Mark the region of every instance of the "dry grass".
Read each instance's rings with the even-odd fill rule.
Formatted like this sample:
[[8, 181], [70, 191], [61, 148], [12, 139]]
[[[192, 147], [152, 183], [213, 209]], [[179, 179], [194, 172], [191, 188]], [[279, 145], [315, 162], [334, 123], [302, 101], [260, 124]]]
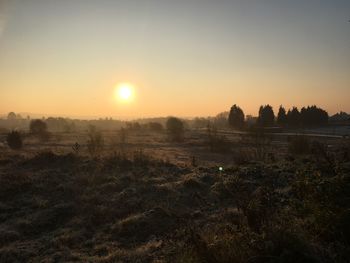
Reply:
[[[150, 134], [139, 134], [129, 135], [128, 152], [118, 152], [114, 149], [106, 150], [99, 158], [90, 158], [82, 152], [74, 155], [71, 150], [61, 153], [47, 151], [36, 154], [25, 149], [17, 153], [3, 152], [0, 158], [0, 262], [65, 262], [69, 261], [92, 262], [302, 262], [347, 262], [349, 255], [349, 209], [350, 165], [341, 147], [326, 154], [295, 156], [290, 160], [264, 161], [252, 158], [237, 165], [232, 155], [211, 154], [205, 144], [205, 137], [192, 135], [191, 139], [181, 144], [171, 144]], [[167, 152], [172, 160], [177, 160], [196, 152], [199, 165], [193, 166], [190, 158], [175, 164], [164, 157], [158, 158], [162, 151]], [[217, 160], [228, 158], [224, 169], [220, 173], [218, 166], [225, 162]], [[244, 149], [245, 145], [231, 138], [232, 142]], [[151, 151], [157, 151], [159, 145], [158, 155], [150, 155]], [[66, 145], [69, 138], [62, 138]]]

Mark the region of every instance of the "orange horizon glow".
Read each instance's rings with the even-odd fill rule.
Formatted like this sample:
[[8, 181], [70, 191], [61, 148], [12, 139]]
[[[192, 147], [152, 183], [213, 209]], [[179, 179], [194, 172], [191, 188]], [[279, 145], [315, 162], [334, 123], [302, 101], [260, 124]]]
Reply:
[[[178, 117], [213, 116], [221, 112], [228, 111], [233, 104], [239, 105], [246, 115], [257, 116], [260, 105], [271, 104], [276, 114], [281, 104], [287, 108], [314, 105], [324, 108], [331, 114], [341, 111], [350, 112], [350, 39], [348, 17], [349, 3], [337, 0], [324, 2], [316, 6], [304, 1], [278, 1], [266, 3], [259, 1], [223, 1], [219, 4], [214, 1], [204, 1], [200, 6], [191, 1], [175, 1], [165, 2], [153, 0], [143, 1], [104, 1], [57, 1], [0, 1], [0, 116], [12, 111], [19, 113], [40, 114], [47, 116], [93, 116], [123, 118], [141, 118], [173, 115]], [[130, 87], [119, 94], [115, 87], [126, 81]]]

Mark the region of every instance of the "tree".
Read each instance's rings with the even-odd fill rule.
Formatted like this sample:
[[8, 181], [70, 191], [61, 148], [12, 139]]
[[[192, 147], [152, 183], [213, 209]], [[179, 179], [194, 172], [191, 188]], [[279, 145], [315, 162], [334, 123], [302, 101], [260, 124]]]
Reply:
[[39, 119], [35, 119], [30, 122], [30, 132], [34, 135], [36, 136], [43, 141], [45, 141], [49, 140], [50, 136], [50, 134], [48, 131], [47, 125], [44, 121]]
[[174, 141], [181, 141], [183, 140], [184, 132], [184, 126], [183, 122], [179, 119], [175, 117], [171, 117], [167, 119], [166, 126], [170, 139]]
[[30, 122], [30, 132], [33, 134], [39, 135], [43, 134], [47, 132], [47, 125], [44, 121], [39, 119], [35, 119]]
[[286, 124], [287, 118], [286, 112], [285, 108], [281, 105], [278, 112], [277, 119], [277, 123], [282, 126], [284, 126]]
[[14, 112], [9, 112], [11, 113], [8, 113], [7, 119], [10, 120], [14, 120], [18, 117], [17, 116]]
[[[228, 126], [228, 122], [229, 112], [227, 111], [223, 112], [222, 112], [216, 115], [213, 119], [213, 124], [217, 127], [226, 127]], [[208, 124], [207, 122], [206, 126]]]
[[231, 107], [230, 112], [228, 118], [228, 122], [230, 126], [234, 128], [241, 129], [244, 125], [244, 114], [241, 108], [235, 104]]
[[266, 105], [264, 106], [260, 106], [259, 112], [258, 123], [261, 126], [265, 127], [269, 126], [273, 126], [275, 117], [274, 114], [273, 109], [270, 105]]
[[305, 127], [312, 126], [324, 125], [328, 123], [328, 117], [329, 119], [328, 113], [324, 110], [314, 105], [312, 107], [308, 106], [307, 108], [303, 107], [300, 112], [300, 121], [301, 125]]
[[18, 150], [22, 148], [23, 146], [22, 136], [21, 136], [20, 132], [16, 131], [11, 131], [7, 136], [6, 140], [9, 147], [14, 150]]
[[288, 110], [287, 117], [287, 122], [288, 126], [295, 127], [296, 127], [300, 125], [300, 113], [297, 107], [293, 107], [292, 110]]

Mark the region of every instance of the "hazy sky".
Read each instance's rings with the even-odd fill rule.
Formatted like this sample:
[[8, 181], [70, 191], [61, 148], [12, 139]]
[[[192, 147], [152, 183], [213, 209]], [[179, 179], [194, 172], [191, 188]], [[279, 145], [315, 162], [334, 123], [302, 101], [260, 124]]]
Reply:
[[[147, 0], [40, 0], [0, 0], [0, 115], [10, 111], [83, 116], [107, 116], [140, 117], [175, 115], [179, 116], [212, 115], [229, 109], [232, 104], [239, 104], [247, 114], [257, 114], [259, 105], [270, 103], [276, 108], [281, 104], [287, 107], [316, 104], [327, 109], [331, 113], [342, 110], [350, 112], [350, 9], [350, 0]], [[134, 102], [121, 104], [113, 98], [114, 86], [120, 82], [130, 82], [136, 86]]]

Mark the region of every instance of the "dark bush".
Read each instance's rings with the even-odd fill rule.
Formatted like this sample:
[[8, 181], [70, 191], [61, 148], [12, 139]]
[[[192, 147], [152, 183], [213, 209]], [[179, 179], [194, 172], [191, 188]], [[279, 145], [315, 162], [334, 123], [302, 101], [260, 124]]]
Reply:
[[36, 120], [32, 120], [30, 123], [30, 132], [33, 134], [41, 134], [47, 132], [47, 124], [43, 120], [37, 119]]
[[23, 142], [22, 137], [19, 131], [13, 131], [8, 134], [6, 139], [7, 141], [7, 143], [11, 149], [16, 150], [18, 150], [22, 148], [23, 146]]
[[174, 117], [170, 117], [167, 121], [166, 125], [169, 136], [172, 141], [183, 141], [184, 133], [184, 126], [183, 122], [179, 119]]
[[47, 124], [43, 120], [37, 119], [36, 120], [32, 120], [30, 123], [30, 132], [34, 135], [36, 136], [43, 141], [45, 141], [49, 140], [50, 136], [50, 134], [48, 131]]

